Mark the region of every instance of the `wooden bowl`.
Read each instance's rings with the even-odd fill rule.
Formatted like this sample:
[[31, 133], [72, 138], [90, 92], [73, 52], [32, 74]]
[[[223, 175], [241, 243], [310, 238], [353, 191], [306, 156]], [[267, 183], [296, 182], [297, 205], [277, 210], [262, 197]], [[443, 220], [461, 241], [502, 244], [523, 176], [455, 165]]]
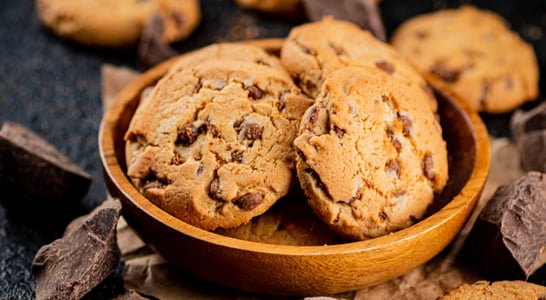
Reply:
[[[364, 241], [318, 246], [290, 246], [259, 243], [236, 239], [209, 232], [190, 225], [170, 215], [145, 198], [131, 183], [126, 174], [123, 137], [132, 116], [138, 104], [142, 90], [154, 84], [167, 70], [174, 60], [169, 60], [148, 71], [123, 90], [104, 115], [99, 131], [99, 149], [104, 171], [105, 180], [110, 193], [123, 202], [123, 214], [129, 223], [146, 243], [172, 264], [197, 276], [220, 284], [242, 290], [266, 294], [307, 296], [338, 293], [362, 288], [395, 278], [431, 259], [449, 244], [458, 233], [478, 201], [488, 173], [490, 161], [490, 151], [487, 131], [479, 116], [462, 101], [450, 93], [438, 82], [430, 77], [429, 82], [435, 87], [438, 98], [441, 121], [449, 153], [450, 179], [446, 188], [436, 201], [439, 205], [436, 211], [415, 225], [388, 235]], [[253, 42], [273, 52], [280, 50], [282, 40], [276, 39]]]

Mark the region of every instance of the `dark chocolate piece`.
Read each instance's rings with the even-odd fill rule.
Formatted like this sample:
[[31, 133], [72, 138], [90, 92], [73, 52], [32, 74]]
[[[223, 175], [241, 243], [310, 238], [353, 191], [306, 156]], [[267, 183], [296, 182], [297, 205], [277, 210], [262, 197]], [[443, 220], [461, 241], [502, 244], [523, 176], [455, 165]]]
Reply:
[[142, 33], [138, 46], [138, 64], [140, 68], [147, 69], [154, 66], [163, 61], [179, 54], [176, 50], [175, 51], [163, 37], [164, 31], [164, 21], [160, 15], [153, 15], [146, 25]]
[[520, 110], [515, 111], [510, 121], [510, 127], [513, 138], [515, 141], [520, 157], [521, 166], [526, 171], [533, 171], [546, 172], [546, 102], [542, 103], [542, 104], [527, 112]]
[[117, 245], [116, 228], [121, 210], [121, 204], [119, 200], [109, 199], [86, 216], [75, 219], [67, 228], [63, 237], [39, 249], [32, 263], [31, 272], [36, 284], [36, 299], [79, 299], [91, 290], [107, 277], [116, 267], [120, 260], [120, 253]]
[[530, 172], [509, 185], [499, 187], [481, 212], [467, 239], [462, 253], [463, 257], [481, 272], [492, 280], [510, 280], [519, 279], [526, 280], [546, 262], [546, 174], [537, 172]]
[[305, 10], [308, 16], [311, 21], [319, 21], [324, 18], [322, 17], [331, 16], [336, 19], [348, 21], [353, 23], [373, 33], [375, 37], [382, 41], [386, 41], [386, 35], [380, 11], [378, 5], [375, 0], [343, 0], [339, 1], [323, 0], [303, 0]]
[[27, 209], [37, 206], [44, 206], [55, 203], [70, 206], [78, 204], [79, 200], [84, 197], [88, 190], [91, 182], [91, 176], [53, 146], [29, 129], [19, 124], [11, 122], [5, 122], [0, 130], [0, 190], [11, 197], [1, 197], [2, 204], [9, 207], [21, 207]]

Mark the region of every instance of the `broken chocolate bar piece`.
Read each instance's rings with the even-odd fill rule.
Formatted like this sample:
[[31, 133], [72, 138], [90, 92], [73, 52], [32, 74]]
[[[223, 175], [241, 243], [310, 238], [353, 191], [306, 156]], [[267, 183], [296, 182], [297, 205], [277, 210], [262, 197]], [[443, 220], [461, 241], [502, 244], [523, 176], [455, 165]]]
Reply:
[[114, 199], [109, 199], [83, 218], [79, 218], [69, 225], [63, 237], [39, 249], [32, 263], [31, 272], [36, 284], [36, 299], [79, 299], [95, 287], [115, 269], [120, 260], [120, 253], [117, 245], [116, 228], [121, 210], [121, 201]]
[[29, 205], [48, 205], [53, 202], [71, 205], [77, 203], [88, 191], [91, 181], [91, 176], [53, 146], [29, 129], [19, 124], [11, 122], [5, 122], [0, 130], [0, 191], [8, 191], [3, 194], [11, 197], [1, 197], [3, 205], [11, 207], [15, 206], [29, 208]]
[[533, 109], [527, 112], [520, 110], [515, 111], [510, 121], [510, 129], [520, 155], [521, 166], [526, 171], [533, 171], [546, 172], [546, 101]]
[[164, 21], [160, 15], [153, 15], [145, 27], [142, 33], [138, 46], [138, 64], [140, 68], [147, 69], [167, 59], [175, 56], [179, 53], [171, 47], [167, 41], [163, 38], [164, 32]]
[[462, 257], [490, 279], [499, 280], [527, 279], [546, 262], [546, 174], [538, 172], [530, 172], [508, 185], [499, 187], [481, 212], [467, 239], [462, 253]]
[[311, 21], [319, 21], [327, 16], [331, 16], [335, 19], [349, 21], [373, 33], [375, 37], [382, 41], [386, 41], [386, 35], [380, 11], [376, 0], [343, 0], [339, 1], [323, 0], [304, 0], [303, 2], [306, 13]]
[[146, 297], [145, 297], [140, 294], [136, 291], [132, 289], [128, 289], [130, 290], [126, 290], [125, 293], [122, 294], [117, 296], [114, 300], [140, 300], [151, 299]]

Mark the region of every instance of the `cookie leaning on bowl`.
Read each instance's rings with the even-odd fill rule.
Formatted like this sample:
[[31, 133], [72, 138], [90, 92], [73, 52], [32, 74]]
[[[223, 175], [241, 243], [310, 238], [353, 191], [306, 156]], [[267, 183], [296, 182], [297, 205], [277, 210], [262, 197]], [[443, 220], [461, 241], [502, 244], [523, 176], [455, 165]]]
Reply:
[[393, 76], [376, 67], [353, 66], [342, 68], [330, 74], [323, 83], [315, 104], [307, 110], [300, 125], [300, 135], [293, 141], [298, 155], [297, 166], [298, 178], [308, 198], [309, 205], [320, 218], [343, 237], [359, 240], [376, 237], [407, 227], [422, 217], [437, 193], [441, 192], [448, 179], [448, 165], [446, 145], [439, 122], [428, 104], [428, 94], [420, 89], [408, 91], [403, 79]]
[[472, 284], [464, 284], [449, 291], [437, 299], [440, 300], [460, 300], [458, 299], [501, 300], [503, 299], [508, 300], [541, 300], [546, 299], [546, 287], [539, 285], [523, 281], [500, 281], [494, 282], [482, 281], [478, 281]]
[[272, 204], [287, 193], [296, 179], [294, 174], [295, 156], [291, 144], [296, 135], [299, 122], [303, 113], [312, 103], [311, 99], [305, 97], [286, 75], [262, 64], [224, 59], [211, 59], [200, 64], [167, 74], [141, 102], [130, 124], [126, 137], [128, 175], [139, 190], [150, 200], [169, 213], [190, 224], [208, 230], [235, 227], [266, 211]]
[[510, 111], [527, 101], [536, 99], [538, 92], [538, 83], [539, 75], [538, 64], [533, 48], [507, 26], [507, 22], [495, 13], [470, 6], [463, 6], [458, 9], [448, 9], [415, 17], [403, 23], [393, 35], [392, 45], [420, 70], [444, 81], [476, 110], [491, 113], [502, 113]]

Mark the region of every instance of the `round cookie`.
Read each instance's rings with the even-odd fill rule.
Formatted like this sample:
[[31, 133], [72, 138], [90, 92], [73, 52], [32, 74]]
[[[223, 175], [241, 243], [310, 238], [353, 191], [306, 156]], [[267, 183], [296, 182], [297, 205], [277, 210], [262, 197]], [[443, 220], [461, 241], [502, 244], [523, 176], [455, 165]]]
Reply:
[[213, 59], [226, 59], [251, 62], [270, 67], [288, 76], [288, 74], [282, 65], [278, 57], [271, 55], [262, 48], [250, 44], [234, 43], [216, 43], [190, 52], [183, 55], [174, 63], [169, 72], [173, 72], [199, 64], [206, 60]]
[[491, 113], [504, 113], [512, 110], [526, 101], [535, 99], [538, 94], [538, 84], [539, 72], [533, 48], [508, 28], [507, 23], [497, 14], [470, 6], [463, 6], [458, 9], [449, 9], [418, 16], [403, 23], [395, 32], [392, 39], [393, 46], [421, 71], [437, 77], [444, 81], [476, 110]]
[[303, 113], [313, 103], [286, 76], [265, 65], [231, 60], [217, 60], [211, 59], [198, 65], [171, 73], [162, 78], [140, 104], [132, 119], [125, 137], [128, 169], [127, 174], [142, 194], [167, 212], [190, 224], [208, 230], [238, 226], [263, 213], [280, 198], [287, 194], [295, 179], [295, 155], [291, 145], [297, 133], [299, 122]]
[[332, 244], [340, 242], [338, 235], [330, 229], [314, 215], [312, 211], [305, 201], [305, 195], [299, 193], [296, 195], [290, 195], [281, 199], [267, 211], [263, 214], [254, 218], [249, 222], [237, 227], [228, 229], [219, 229], [215, 232], [223, 235], [245, 240], [263, 243], [286, 245], [321, 245]]
[[320, 218], [342, 236], [359, 240], [376, 237], [407, 227], [422, 217], [436, 194], [442, 191], [448, 179], [448, 165], [446, 145], [439, 122], [427, 104], [427, 94], [421, 89], [409, 94], [406, 83], [376, 67], [343, 67], [330, 74], [324, 82], [314, 105], [307, 110], [300, 125], [300, 135], [293, 141], [298, 155], [297, 166], [298, 177], [311, 207]]
[[[411, 78], [412, 88], [430, 90], [427, 84], [410, 64], [389, 45], [378, 40], [370, 33], [349, 22], [336, 20], [328, 17], [319, 22], [308, 23], [292, 28], [281, 50], [281, 61], [287, 70], [300, 86], [304, 92], [313, 98], [317, 96], [321, 85], [328, 74], [344, 66], [359, 65], [374, 67], [400, 79]], [[431, 105], [436, 111], [436, 100], [431, 96]]]
[[438, 300], [451, 300], [468, 299], [491, 300], [540, 300], [546, 298], [546, 287], [539, 285], [523, 281], [500, 281], [494, 282], [482, 281], [478, 281], [472, 284], [464, 284], [447, 292], [438, 298]]
[[199, 24], [201, 16], [199, 0], [149, 0], [145, 1], [133, 0], [90, 0], [84, 1], [62, 0], [36, 0], [36, 11], [41, 22], [58, 35], [89, 46], [110, 47], [126, 47], [135, 45], [138, 41], [144, 28], [154, 14], [160, 16], [164, 23], [164, 39], [168, 42], [178, 41], [188, 36]]

